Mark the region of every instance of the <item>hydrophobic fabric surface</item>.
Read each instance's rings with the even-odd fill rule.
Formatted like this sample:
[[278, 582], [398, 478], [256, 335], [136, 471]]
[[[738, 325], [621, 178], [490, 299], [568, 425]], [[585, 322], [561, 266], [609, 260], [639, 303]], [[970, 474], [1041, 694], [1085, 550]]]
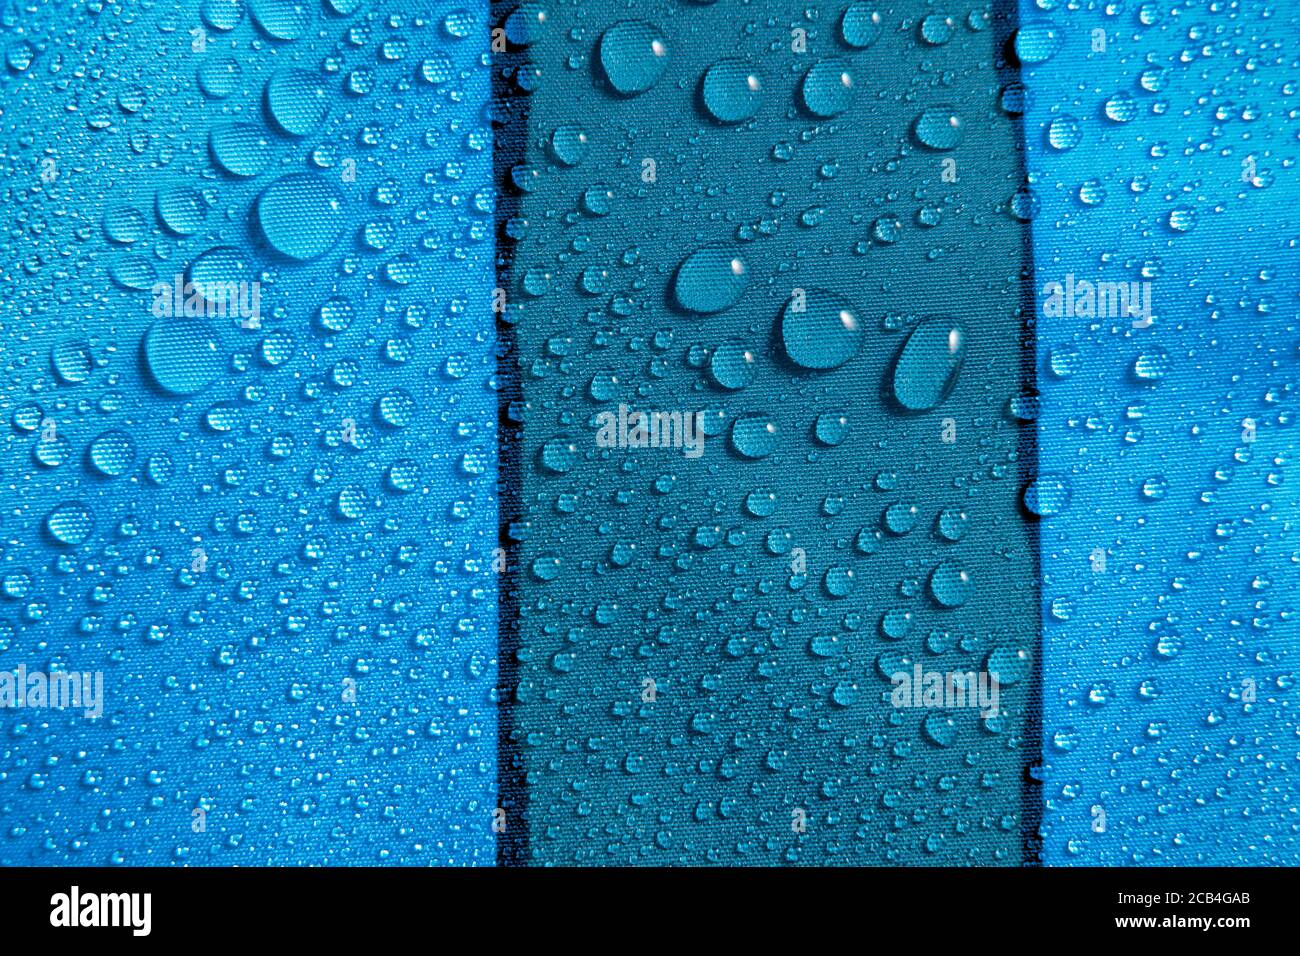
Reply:
[[[1041, 523], [1044, 600], [1043, 857], [1051, 865], [1294, 865], [1300, 861], [1294, 772], [1297, 757], [1294, 682], [1297, 493], [1292, 472], [1297, 311], [1295, 179], [1297, 58], [1300, 12], [1294, 4], [1149, 3], [1071, 8], [1024, 4], [1017, 48], [1025, 62], [1025, 142], [1032, 182], [1041, 406], [1038, 425], [1042, 499], [1052, 501]], [[1102, 301], [1090, 310], [1082, 281], [1132, 283], [1143, 304], [1129, 316]], [[1073, 277], [1075, 309], [1048, 309], [1051, 284], [1065, 285]]]
[[[1021, 297], [1029, 229], [1012, 207], [1019, 186], [1018, 115], [1004, 107], [1010, 17], [982, 8], [949, 12], [922, 3], [742, 6], [653, 2], [626, 9], [607, 4], [525, 5], [500, 15], [511, 45], [504, 99], [527, 110], [527, 134], [501, 179], [513, 205], [507, 318], [517, 347], [520, 512], [512, 527], [521, 559], [517, 694], [505, 759], [520, 764], [527, 792], [527, 861], [550, 864], [1021, 864], [1035, 799], [1024, 770], [1038, 755], [1031, 715], [1039, 606], [1031, 521], [1021, 511], [1021, 486], [1033, 459]], [[1002, 699], [985, 714], [975, 707], [891, 704], [892, 678], [999, 671]], [[655, 447], [637, 447], [629, 415], [661, 413]], [[700, 430], [694, 443], [672, 438], [673, 417]]]
[[[172, 1], [76, 7], [44, 2], [0, 15], [0, 137], [4, 230], [0, 475], [0, 700], [6, 673], [101, 673], [103, 714], [16, 705], [0, 709], [0, 863], [7, 865], [1296, 864], [1293, 493], [1289, 488], [1296, 321], [1294, 178], [1297, 13], [1287, 4], [834, 3], [440, 3]], [[997, 701], [926, 701], [926, 680], [998, 674]]]
[[0, 670], [102, 672], [103, 716], [36, 707], [0, 710], [0, 859], [3, 864], [466, 864], [494, 862], [496, 578], [490, 567], [496, 542], [492, 199], [486, 10], [459, 2], [415, 10], [400, 2], [175, 2], [7, 7], [0, 30], [0, 153], [4, 176], [3, 507], [0, 511]]

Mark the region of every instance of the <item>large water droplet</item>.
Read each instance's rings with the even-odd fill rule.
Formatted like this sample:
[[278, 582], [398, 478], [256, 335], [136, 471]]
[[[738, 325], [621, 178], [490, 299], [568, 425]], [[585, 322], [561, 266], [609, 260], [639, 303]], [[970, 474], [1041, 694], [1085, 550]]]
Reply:
[[1082, 128], [1078, 119], [1070, 114], [1064, 114], [1051, 120], [1048, 125], [1047, 134], [1048, 143], [1055, 149], [1062, 151], [1068, 151], [1078, 145], [1082, 138]]
[[765, 457], [773, 452], [776, 446], [778, 431], [776, 424], [766, 415], [758, 413], [742, 415], [734, 421], [731, 433], [731, 443], [734, 449], [745, 457], [753, 459]]
[[1065, 476], [1045, 473], [1030, 483], [1023, 492], [1023, 501], [1028, 511], [1041, 517], [1048, 517], [1061, 513], [1068, 507], [1072, 492], [1071, 484]]
[[581, 161], [588, 151], [589, 143], [586, 134], [581, 127], [571, 124], [566, 124], [555, 129], [551, 137], [550, 150], [553, 157], [562, 165], [570, 167], [575, 166]]
[[892, 388], [895, 399], [908, 411], [924, 411], [935, 407], [947, 397], [955, 384], [965, 354], [965, 337], [962, 329], [949, 318], [935, 317], [924, 320], [913, 330], [903, 347], [895, 364], [892, 377]]
[[689, 255], [679, 266], [673, 282], [673, 296], [677, 303], [688, 311], [705, 314], [719, 312], [732, 306], [740, 297], [746, 285], [746, 267], [742, 259], [723, 246], [706, 246]]
[[200, 9], [200, 14], [205, 24], [215, 30], [224, 31], [232, 30], [242, 18], [243, 10], [240, 0], [203, 0]]
[[236, 295], [241, 283], [247, 283], [250, 267], [240, 251], [231, 246], [216, 246], [195, 257], [188, 270], [188, 279], [193, 287], [206, 302], [216, 305], [225, 303], [228, 307]]
[[950, 746], [955, 740], [958, 732], [957, 720], [949, 713], [939, 712], [928, 714], [924, 719], [922, 725], [926, 737], [937, 746], [942, 747]]
[[787, 302], [782, 312], [781, 325], [782, 342], [787, 355], [801, 367], [814, 370], [826, 370], [836, 368], [851, 359], [859, 349], [864, 331], [855, 310], [844, 298], [828, 291], [815, 289], [798, 290]]
[[801, 85], [801, 98], [805, 108], [815, 116], [822, 118], [834, 117], [848, 108], [853, 99], [855, 83], [848, 61], [837, 58], [830, 58], [816, 63], [806, 72]]
[[312, 22], [312, 7], [300, 0], [246, 0], [254, 21], [268, 37], [275, 40], [290, 41], [297, 39], [305, 34]]
[[327, 333], [336, 333], [346, 330], [351, 324], [355, 316], [355, 310], [350, 300], [342, 297], [331, 297], [319, 306], [315, 315], [315, 323], [318, 328]]
[[733, 390], [742, 388], [752, 380], [755, 372], [756, 357], [753, 351], [740, 342], [728, 342], [718, 347], [711, 356], [709, 369], [711, 376], [717, 384], [724, 388]]
[[936, 13], [929, 14], [922, 18], [918, 31], [921, 38], [926, 44], [933, 46], [940, 46], [949, 42], [956, 26], [954, 19], [950, 16]]
[[1139, 110], [1138, 103], [1131, 93], [1123, 90], [1107, 98], [1104, 105], [1104, 112], [1107, 118], [1113, 122], [1120, 123], [1127, 123], [1132, 121], [1137, 117]]
[[506, 36], [510, 43], [516, 46], [529, 46], [543, 37], [549, 16], [544, 7], [533, 0], [524, 0], [507, 18], [505, 24]]
[[1133, 364], [1133, 374], [1140, 382], [1153, 384], [1162, 380], [1167, 375], [1172, 363], [1167, 351], [1158, 347], [1152, 347], [1138, 355]]
[[846, 438], [849, 431], [849, 421], [847, 415], [841, 412], [825, 412], [818, 415], [814, 423], [814, 435], [818, 442], [829, 447], [839, 446]]
[[702, 81], [701, 91], [704, 105], [712, 117], [722, 123], [738, 123], [753, 117], [760, 105], [762, 84], [759, 75], [743, 59], [727, 58], [718, 61], [707, 70]]
[[1038, 21], [1025, 24], [1014, 34], [1013, 45], [1016, 56], [1022, 64], [1031, 65], [1043, 63], [1050, 59], [1060, 46], [1060, 37], [1058, 29], [1053, 24], [1043, 21]]
[[1002, 686], [1011, 686], [1026, 678], [1031, 671], [1031, 659], [1029, 654], [1022, 649], [1006, 646], [996, 648], [989, 653], [985, 666], [988, 673]]
[[112, 430], [99, 435], [91, 444], [88, 454], [90, 464], [100, 474], [106, 477], [117, 477], [123, 474], [129, 469], [135, 458], [135, 446], [130, 436], [119, 430]]
[[272, 183], [260, 196], [256, 205], [256, 219], [267, 242], [280, 254], [299, 261], [306, 261], [324, 253], [338, 237], [344, 222], [342, 198], [332, 185], [317, 176], [299, 173], [286, 176]]
[[196, 77], [200, 88], [205, 95], [213, 99], [223, 99], [231, 95], [238, 88], [241, 77], [241, 71], [237, 62], [229, 57], [215, 57], [204, 61], [197, 70]]
[[841, 37], [846, 44], [857, 49], [865, 49], [875, 42], [882, 29], [883, 18], [873, 5], [862, 2], [854, 2], [847, 7], [842, 16], [840, 26]]
[[118, 244], [132, 244], [143, 238], [148, 230], [143, 214], [137, 209], [127, 206], [116, 206], [105, 211], [103, 219], [104, 232], [107, 239]]
[[146, 334], [143, 345], [143, 351], [146, 367], [155, 382], [165, 391], [175, 396], [188, 396], [198, 393], [214, 379], [220, 369], [220, 357], [215, 336], [206, 320], [192, 318], [173, 318], [156, 323]]
[[955, 149], [961, 142], [963, 134], [963, 125], [953, 106], [939, 105], [924, 110], [914, 121], [913, 130], [916, 139], [924, 146], [939, 151], [949, 151]]
[[92, 360], [89, 346], [83, 341], [73, 340], [57, 344], [51, 351], [51, 364], [59, 379], [66, 384], [79, 384], [89, 378], [92, 368]]
[[328, 104], [324, 87], [317, 76], [304, 70], [296, 69], [287, 69], [276, 73], [268, 80], [265, 89], [265, 105], [270, 118], [281, 131], [291, 136], [306, 136], [323, 120]]
[[1169, 212], [1167, 219], [1168, 226], [1172, 231], [1182, 233], [1191, 232], [1195, 227], [1197, 220], [1196, 209], [1186, 206], [1178, 206]]
[[541, 450], [541, 463], [548, 471], [558, 474], [564, 474], [572, 469], [578, 458], [578, 451], [574, 440], [568, 436], [562, 435], [553, 438], [544, 443]]
[[155, 198], [155, 207], [157, 216], [161, 224], [175, 235], [184, 236], [191, 235], [199, 229], [206, 215], [207, 207], [199, 191], [187, 186], [178, 186], [158, 191]]
[[621, 95], [632, 96], [648, 91], [661, 76], [668, 62], [668, 48], [659, 29], [646, 21], [622, 21], [611, 26], [601, 37], [598, 54], [601, 67], [611, 86]]
[[58, 505], [49, 512], [45, 520], [45, 530], [57, 544], [68, 546], [80, 545], [90, 536], [94, 526], [93, 514], [88, 506], [78, 501], [70, 501]]
[[935, 568], [931, 575], [929, 584], [932, 597], [942, 606], [948, 608], [958, 607], [966, 603], [974, 593], [974, 584], [969, 572], [949, 562], [943, 562]]
[[213, 127], [209, 136], [209, 147], [213, 159], [221, 169], [232, 176], [247, 178], [258, 175], [270, 161], [271, 147], [266, 135], [260, 128], [249, 124], [232, 123]]

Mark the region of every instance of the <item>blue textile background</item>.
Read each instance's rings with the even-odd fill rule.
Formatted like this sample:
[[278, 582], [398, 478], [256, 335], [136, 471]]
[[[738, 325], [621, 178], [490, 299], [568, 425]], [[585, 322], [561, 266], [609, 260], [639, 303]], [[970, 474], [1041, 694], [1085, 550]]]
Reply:
[[1044, 853], [1047, 864], [1255, 865], [1300, 863], [1296, 821], [1294, 659], [1297, 636], [1294, 603], [1300, 576], [1292, 540], [1299, 499], [1293, 474], [1297, 301], [1296, 62], [1300, 12], [1295, 5], [1248, 2], [1234, 5], [1148, 3], [1083, 8], [1022, 3], [1023, 80], [1029, 92], [1025, 140], [1037, 214], [1033, 224], [1036, 291], [1067, 278], [1148, 283], [1151, 319], [1039, 315], [1037, 350], [1042, 399], [1038, 424], [1040, 470], [1069, 491], [1069, 503], [1041, 523], [1044, 618]]
[[[0, 862], [7, 864], [465, 864], [494, 862], [496, 548], [492, 197], [485, 8], [450, 3], [421, 13], [400, 2], [169, 2], [6, 6], [0, 38], [0, 138], [4, 177], [3, 376], [0, 668], [103, 672], [105, 707], [98, 721], [71, 710], [0, 710]], [[239, 316], [155, 317], [152, 284], [180, 273], [205, 289], [224, 282], [259, 284], [259, 322]]]
[[[0, 7], [0, 357], [0, 671], [101, 673], [104, 712], [0, 707], [0, 865], [459, 865], [528, 864], [1245, 865], [1298, 863], [1294, 681], [1297, 495], [1291, 470], [1296, 391], [1298, 7], [1290, 2], [971, 3], [591, 2], [409, 5], [389, 0], [200, 0], [46, 3]], [[997, 670], [1005, 682], [998, 714], [892, 708], [890, 674]], [[620, 408], [703, 413], [703, 454], [600, 445], [597, 415]], [[1123, 283], [1150, 312], [1050, 303], [1052, 284]], [[201, 314], [165, 314], [176, 275]], [[224, 288], [256, 314], [213, 314]]]

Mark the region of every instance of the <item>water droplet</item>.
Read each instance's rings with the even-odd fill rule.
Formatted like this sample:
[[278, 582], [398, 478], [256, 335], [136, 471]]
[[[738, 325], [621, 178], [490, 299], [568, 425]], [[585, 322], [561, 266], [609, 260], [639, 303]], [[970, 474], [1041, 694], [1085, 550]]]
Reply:
[[1164, 349], [1157, 347], [1152, 347], [1139, 354], [1133, 365], [1133, 373], [1139, 381], [1153, 384], [1163, 380], [1168, 373], [1172, 363], [1168, 353]]
[[572, 469], [578, 458], [577, 444], [567, 436], [557, 436], [544, 443], [541, 450], [541, 463], [548, 470], [557, 474], [564, 474]]
[[1064, 475], [1044, 474], [1030, 483], [1023, 492], [1023, 499], [1025, 506], [1032, 514], [1042, 517], [1050, 517], [1061, 513], [1068, 507], [1072, 492], [1071, 484]]
[[285, 69], [272, 75], [265, 86], [265, 106], [270, 118], [281, 131], [292, 136], [307, 136], [324, 118], [328, 103], [324, 87], [316, 75], [300, 69]]
[[368, 503], [368, 497], [364, 489], [357, 486], [350, 486], [341, 490], [338, 495], [336, 505], [337, 511], [340, 516], [348, 520], [357, 520], [364, 516]]
[[1037, 216], [1040, 206], [1040, 201], [1034, 191], [1026, 186], [1016, 190], [1012, 197], [1010, 205], [1010, 211], [1013, 217], [1023, 222], [1030, 222]]
[[832, 634], [824, 634], [813, 637], [810, 643], [810, 650], [813, 655], [825, 658], [833, 658], [841, 656], [844, 652], [845, 648], [838, 635]]
[[992, 650], [987, 657], [985, 667], [988, 673], [995, 678], [1000, 686], [1012, 686], [1029, 676], [1031, 669], [1031, 658], [1027, 651], [1009, 646], [1001, 646]]
[[731, 445], [738, 453], [747, 458], [756, 459], [765, 457], [773, 452], [777, 444], [778, 432], [776, 424], [766, 415], [759, 413], [753, 413], [738, 417], [733, 424], [731, 432]]
[[256, 219], [265, 239], [274, 250], [287, 257], [300, 261], [310, 260], [324, 253], [335, 241], [344, 225], [343, 199], [331, 184], [314, 175], [299, 173], [283, 177], [270, 184], [256, 202]]
[[754, 352], [742, 343], [736, 342], [728, 342], [718, 347], [713, 353], [710, 360], [710, 375], [717, 384], [724, 388], [734, 390], [742, 388], [753, 379], [756, 359]]
[[579, 164], [588, 151], [589, 145], [586, 133], [577, 125], [568, 124], [557, 127], [552, 134], [550, 142], [550, 150], [553, 157], [564, 166], [572, 167]]
[[852, 305], [834, 293], [819, 289], [806, 289], [787, 300], [781, 315], [781, 333], [784, 350], [791, 359], [802, 368], [821, 371], [836, 368], [853, 358], [862, 344], [863, 328]]
[[1053, 24], [1043, 21], [1037, 21], [1025, 24], [1014, 33], [1013, 48], [1017, 57], [1022, 64], [1035, 65], [1048, 62], [1060, 47], [1060, 33]]
[[839, 446], [846, 438], [849, 431], [848, 416], [841, 412], [827, 412], [819, 414], [814, 424], [814, 437], [821, 443], [830, 447]]
[[688, 311], [705, 314], [719, 312], [731, 307], [738, 301], [746, 286], [746, 266], [741, 258], [722, 246], [706, 246], [689, 255], [679, 266], [673, 281], [673, 295], [677, 304]]
[[824, 577], [824, 586], [827, 592], [832, 598], [844, 598], [851, 592], [855, 577], [852, 569], [845, 566], [835, 566], [828, 569]]
[[886, 508], [882, 516], [883, 525], [890, 533], [900, 536], [910, 533], [915, 526], [919, 517], [919, 508], [912, 504], [904, 502], [895, 502]]
[[958, 728], [956, 720], [952, 715], [942, 712], [927, 714], [922, 724], [925, 735], [934, 744], [941, 747], [948, 747], [954, 742], [957, 736]]
[[98, 473], [107, 477], [118, 477], [125, 473], [134, 461], [135, 455], [135, 446], [130, 436], [118, 429], [101, 434], [93, 441], [89, 450], [89, 459], [91, 464]]
[[112, 242], [120, 244], [132, 244], [142, 239], [147, 234], [147, 226], [143, 214], [136, 208], [125, 206], [116, 206], [105, 211], [103, 221], [105, 236]]
[[769, 517], [776, 512], [778, 498], [776, 492], [767, 488], [753, 490], [746, 497], [746, 509], [752, 516], [762, 518]]
[[1195, 227], [1197, 220], [1196, 212], [1193, 208], [1185, 206], [1179, 206], [1169, 212], [1167, 221], [1170, 229], [1175, 232], [1182, 233], [1191, 232]]
[[1077, 118], [1067, 113], [1054, 118], [1049, 122], [1047, 132], [1047, 139], [1050, 146], [1059, 151], [1068, 151], [1078, 145], [1082, 138], [1082, 126]]
[[742, 122], [752, 117], [760, 107], [762, 84], [759, 75], [743, 59], [727, 58], [716, 62], [704, 74], [701, 87], [702, 98], [706, 109], [713, 118], [722, 123], [731, 124]]
[[188, 269], [188, 281], [205, 301], [213, 304], [230, 303], [240, 285], [248, 282], [247, 277], [251, 270], [241, 251], [229, 246], [216, 246], [197, 256]]
[[861, 2], [853, 2], [845, 9], [840, 24], [840, 34], [844, 42], [855, 49], [864, 49], [872, 45], [878, 38], [882, 30], [883, 18], [873, 5]]
[[177, 236], [187, 236], [196, 232], [201, 226], [207, 211], [207, 206], [198, 190], [185, 186], [177, 186], [158, 191], [155, 198], [155, 209], [159, 222], [168, 230]]
[[955, 386], [965, 353], [965, 337], [961, 328], [947, 317], [933, 317], [921, 322], [909, 336], [901, 351], [893, 369], [892, 384], [894, 397], [903, 408], [914, 412], [932, 409], [945, 400]]
[[668, 48], [660, 30], [650, 23], [643, 21], [622, 21], [611, 26], [600, 38], [598, 56], [601, 67], [611, 86], [622, 96], [633, 96], [646, 92], [658, 81], [668, 63]]
[[919, 28], [920, 37], [927, 45], [936, 46], [946, 44], [950, 40], [956, 24], [952, 17], [941, 14], [928, 14], [922, 18]]
[[938, 517], [936, 527], [941, 537], [946, 540], [952, 542], [960, 541], [965, 534], [968, 527], [969, 521], [967, 514], [959, 508], [948, 507], [941, 510]]
[[254, 177], [264, 170], [271, 158], [271, 147], [265, 133], [257, 127], [249, 124], [232, 123], [213, 126], [209, 136], [209, 146], [213, 159], [222, 170], [230, 175], [242, 178]]
[[90, 377], [92, 366], [92, 360], [89, 346], [83, 341], [65, 341], [55, 346], [51, 353], [51, 361], [53, 369], [62, 382], [70, 385], [82, 383]]
[[831, 58], [817, 62], [805, 73], [801, 85], [801, 96], [803, 104], [809, 112], [820, 118], [831, 118], [841, 113], [852, 104], [855, 82], [850, 66], [847, 61], [837, 58]]
[[92, 533], [94, 526], [94, 518], [89, 506], [76, 500], [60, 504], [50, 511], [45, 520], [46, 531], [57, 544], [68, 546], [75, 546], [84, 542]]
[[958, 607], [966, 603], [974, 593], [974, 584], [969, 572], [949, 562], [943, 562], [937, 566], [931, 574], [929, 584], [931, 596], [942, 606], [948, 608]]
[[237, 61], [228, 57], [213, 57], [204, 61], [197, 70], [196, 77], [201, 91], [211, 99], [223, 99], [231, 95], [239, 88], [242, 73]]
[[145, 364], [154, 381], [165, 391], [175, 396], [190, 396], [202, 391], [216, 376], [220, 370], [220, 357], [215, 336], [207, 322], [201, 319], [176, 318], [161, 321], [153, 325], [146, 334], [143, 345]]
[[1109, 120], [1118, 123], [1127, 123], [1132, 121], [1138, 116], [1139, 108], [1136, 99], [1128, 91], [1121, 91], [1107, 98], [1104, 105], [1104, 113]]
[[200, 14], [205, 24], [217, 31], [229, 31], [235, 28], [242, 18], [243, 9], [241, 0], [203, 0], [200, 9]]
[[963, 137], [963, 125], [953, 106], [938, 105], [926, 109], [918, 115], [913, 124], [913, 132], [918, 142], [931, 149], [938, 151], [951, 151], [959, 146]]
[[355, 311], [350, 301], [342, 297], [331, 297], [321, 304], [315, 314], [315, 325], [321, 330], [328, 333], [336, 333], [346, 330], [351, 324], [355, 316]]

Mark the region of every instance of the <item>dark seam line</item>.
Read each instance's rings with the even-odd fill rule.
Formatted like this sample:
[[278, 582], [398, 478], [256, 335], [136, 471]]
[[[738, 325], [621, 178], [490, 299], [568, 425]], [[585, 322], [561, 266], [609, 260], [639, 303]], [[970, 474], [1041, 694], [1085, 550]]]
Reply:
[[[1041, 576], [1041, 538], [1039, 520], [1022, 507], [1027, 522], [1028, 546], [1034, 594], [1032, 657], [1023, 734], [1024, 760], [1021, 787], [1021, 866], [1042, 866], [1042, 783], [1041, 779], [1043, 710], [1043, 634]], [[1025, 222], [1021, 233], [1020, 277], [1018, 303], [1021, 318], [1020, 341], [1020, 388], [1026, 394], [1038, 395], [1037, 324], [1033, 227]], [[995, 0], [996, 60], [1000, 88], [1022, 83], [1021, 67], [1013, 48], [1015, 31], [1020, 27], [1019, 0]], [[1039, 462], [1037, 415], [1033, 421], [1022, 423], [1018, 444], [1018, 493], [1037, 477]], [[1026, 106], [1014, 121], [1016, 178], [1020, 186], [1028, 183]]]
[[[508, 310], [516, 243], [506, 224], [519, 213], [523, 197], [510, 187], [511, 170], [523, 161], [527, 145], [528, 98], [516, 90], [510, 78], [527, 64], [527, 53], [507, 48], [505, 52], [491, 54], [492, 76], [490, 111], [493, 134], [494, 227], [496, 288], [492, 300], [496, 339], [498, 483], [499, 523], [497, 545], [504, 557], [504, 569], [498, 573], [497, 646], [498, 676], [497, 725], [497, 782], [499, 807], [506, 812], [505, 830], [497, 834], [496, 861], [498, 866], [524, 866], [529, 860], [528, 800], [525, 765], [516, 720], [520, 646], [520, 546], [511, 529], [522, 519], [522, 413], [522, 391], [517, 334], [507, 312], [498, 311], [499, 290], [506, 290], [505, 304]], [[514, 4], [493, 0], [490, 6], [490, 25], [503, 29]]]

